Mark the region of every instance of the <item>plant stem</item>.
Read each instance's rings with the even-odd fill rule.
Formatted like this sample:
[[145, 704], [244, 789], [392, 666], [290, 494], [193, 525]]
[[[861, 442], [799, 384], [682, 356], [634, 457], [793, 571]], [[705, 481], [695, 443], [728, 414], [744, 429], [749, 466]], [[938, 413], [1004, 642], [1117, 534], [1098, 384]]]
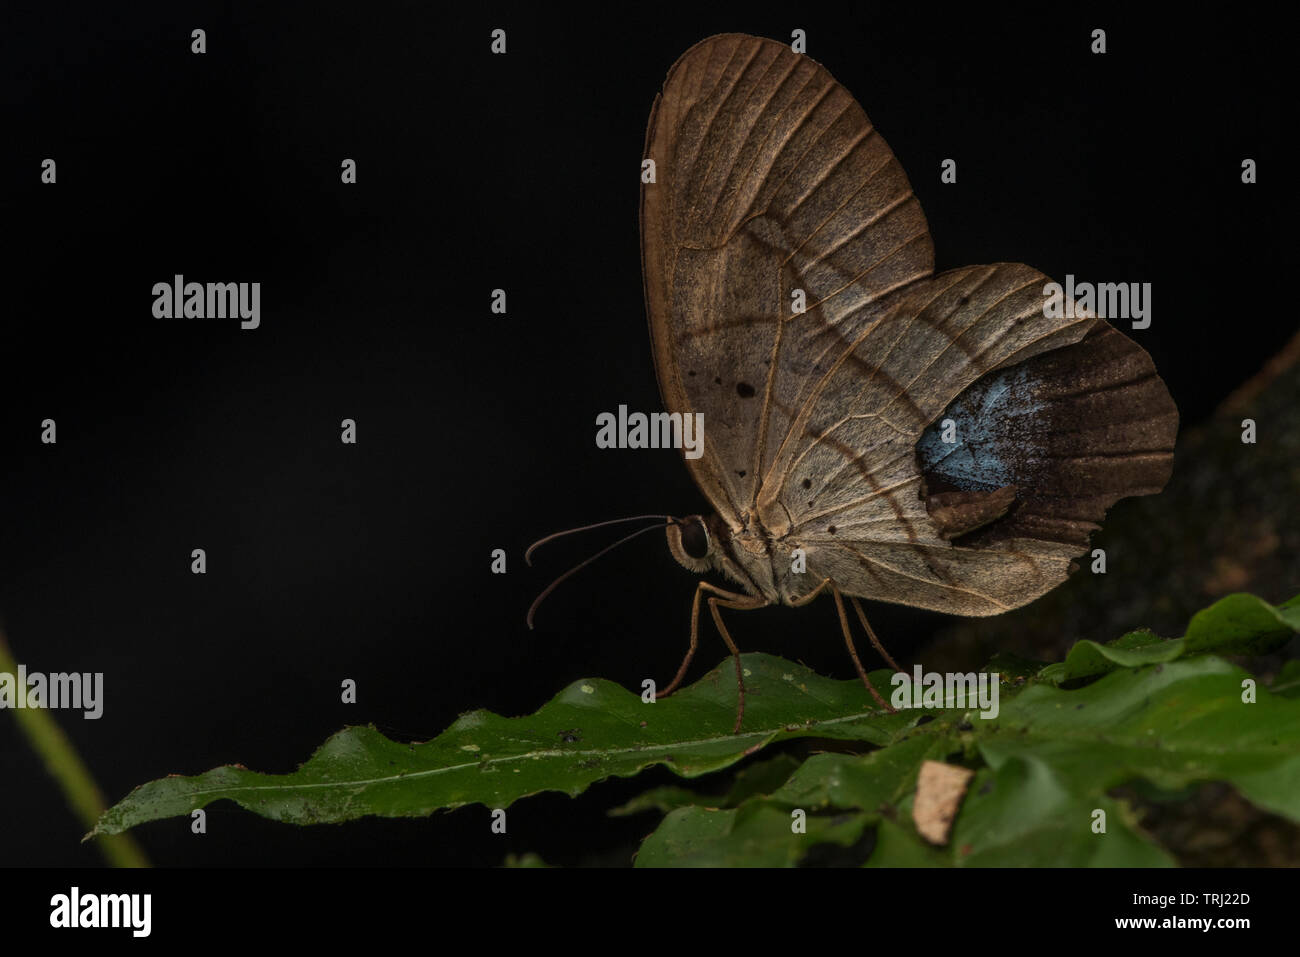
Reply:
[[[70, 740], [45, 708], [12, 708], [19, 726], [63, 792], [70, 807], [85, 827], [91, 830], [105, 809], [105, 803], [98, 786]], [[129, 834], [98, 836], [95, 842], [112, 867], [148, 867], [149, 863], [142, 850]], [[10, 673], [17, 681], [17, 665], [1, 630], [0, 632], [0, 673]], [[17, 694], [25, 694], [27, 689], [19, 688]]]

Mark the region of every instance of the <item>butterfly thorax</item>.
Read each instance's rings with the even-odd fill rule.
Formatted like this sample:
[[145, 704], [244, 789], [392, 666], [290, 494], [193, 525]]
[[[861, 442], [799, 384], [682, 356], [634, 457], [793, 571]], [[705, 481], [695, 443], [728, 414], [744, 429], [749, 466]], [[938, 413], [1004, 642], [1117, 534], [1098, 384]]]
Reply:
[[770, 601], [779, 601], [771, 562], [773, 547], [771, 535], [756, 514], [745, 514], [737, 526], [730, 529], [729, 540], [724, 539], [723, 544], [731, 547], [723, 550], [723, 557], [730, 560], [721, 564], [720, 570], [754, 594], [761, 594]]

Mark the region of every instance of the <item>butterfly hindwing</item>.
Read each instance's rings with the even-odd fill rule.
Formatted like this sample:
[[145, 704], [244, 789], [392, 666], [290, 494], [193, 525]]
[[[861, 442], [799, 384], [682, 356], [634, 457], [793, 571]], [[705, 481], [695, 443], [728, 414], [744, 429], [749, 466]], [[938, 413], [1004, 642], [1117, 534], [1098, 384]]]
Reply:
[[[956, 269], [920, 283], [863, 334], [816, 383], [760, 492], [759, 514], [766, 527], [806, 549], [807, 573], [787, 579], [790, 590], [807, 590], [828, 576], [846, 591], [868, 597], [968, 615], [993, 614], [1026, 602], [1064, 579], [1075, 550], [1059, 542], [1011, 541], [994, 550], [955, 547], [950, 534], [963, 520], [979, 528], [994, 524], [1015, 506], [1006, 499], [1028, 476], [1014, 470], [985, 475], [986, 483], [933, 490], [938, 492], [968, 489], [981, 495], [964, 503], [928, 501], [917, 444], [950, 405], [985, 377], [1082, 341], [1099, 320], [1089, 316], [1048, 320], [1043, 314], [1043, 290], [1048, 277], [1022, 264], [1002, 264]], [[955, 421], [953, 438], [963, 441], [979, 422]], [[936, 514], [953, 516], [950, 525], [936, 519]]]
[[[953, 540], [964, 547], [985, 547], [1016, 539], [1035, 538], [1085, 548], [1107, 509], [1121, 497], [1158, 493], [1170, 477], [1178, 413], [1148, 354], [1111, 325], [1099, 321], [1078, 344], [1042, 354], [1024, 363], [987, 376], [960, 395], [923, 435], [917, 450], [927, 496], [980, 494], [1013, 482], [1019, 485], [1015, 511], [1006, 520]], [[952, 421], [957, 441], [944, 443], [940, 421]]]
[[[898, 480], [891, 506], [906, 512], [907, 524], [889, 518], [877, 499], [808, 521], [790, 536], [807, 550], [807, 577], [829, 577], [864, 596], [964, 615], [993, 615], [1027, 603], [1065, 580], [1109, 507], [1122, 497], [1158, 493], [1170, 476], [1178, 413], [1145, 351], [1100, 319], [1079, 342], [988, 374], [958, 397], [924, 433], [914, 458], [898, 462], [896, 475], [920, 474]], [[946, 444], [941, 436], [950, 423], [954, 441]], [[973, 528], [962, 532], [962, 509]], [[808, 588], [790, 577], [787, 588]], [[919, 495], [897, 493], [915, 488]]]

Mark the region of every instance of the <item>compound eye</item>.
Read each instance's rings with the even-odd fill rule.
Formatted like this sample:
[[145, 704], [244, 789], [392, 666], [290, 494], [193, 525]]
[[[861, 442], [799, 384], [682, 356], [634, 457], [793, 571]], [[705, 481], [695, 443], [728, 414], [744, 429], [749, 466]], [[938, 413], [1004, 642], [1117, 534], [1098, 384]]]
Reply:
[[699, 519], [691, 519], [681, 527], [681, 539], [682, 547], [686, 554], [694, 559], [700, 560], [707, 557], [709, 550], [709, 536], [703, 521]]

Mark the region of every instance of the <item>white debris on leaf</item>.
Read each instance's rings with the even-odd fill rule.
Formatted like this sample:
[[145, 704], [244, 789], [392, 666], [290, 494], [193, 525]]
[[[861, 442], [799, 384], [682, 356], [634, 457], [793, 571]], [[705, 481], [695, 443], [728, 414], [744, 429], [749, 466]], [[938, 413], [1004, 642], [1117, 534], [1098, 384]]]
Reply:
[[923, 761], [919, 774], [916, 794], [913, 805], [913, 816], [918, 832], [928, 841], [939, 846], [947, 842], [953, 822], [973, 772], [968, 769], [931, 760]]

